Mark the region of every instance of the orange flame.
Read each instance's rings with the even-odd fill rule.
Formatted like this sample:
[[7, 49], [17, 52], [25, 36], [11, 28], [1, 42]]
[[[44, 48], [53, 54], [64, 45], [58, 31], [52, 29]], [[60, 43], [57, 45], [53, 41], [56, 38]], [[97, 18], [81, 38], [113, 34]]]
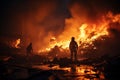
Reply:
[[[66, 25], [65, 29], [62, 33], [62, 34], [57, 37], [53, 37], [49, 39], [53, 40], [49, 43], [48, 47], [42, 50], [39, 50], [39, 52], [50, 51], [52, 47], [53, 49], [55, 45], [59, 46], [60, 48], [67, 49], [68, 49], [70, 40], [73, 35], [75, 37], [77, 42], [80, 43], [84, 43], [89, 44], [89, 45], [81, 46], [83, 47], [87, 47], [85, 46], [93, 45], [93, 43], [92, 42], [102, 36], [109, 36], [108, 27], [109, 29], [109, 25], [112, 21], [112, 23], [117, 22], [119, 22], [120, 24], [120, 15], [114, 15], [110, 12], [106, 15], [108, 16], [103, 16], [101, 20], [99, 21], [101, 22], [95, 23], [87, 23], [89, 22], [80, 23], [79, 20], [75, 19], [77, 18], [67, 19], [66, 21]], [[96, 49], [96, 47], [93, 48]], [[107, 19], [110, 18], [109, 20]], [[82, 44], [77, 44], [80, 45]], [[102, 40], [104, 40], [103, 38]]]

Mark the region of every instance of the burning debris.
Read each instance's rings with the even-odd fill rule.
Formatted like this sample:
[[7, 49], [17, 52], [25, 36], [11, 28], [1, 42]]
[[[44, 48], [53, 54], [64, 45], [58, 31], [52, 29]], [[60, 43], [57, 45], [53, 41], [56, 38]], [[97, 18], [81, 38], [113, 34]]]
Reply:
[[68, 28], [67, 27], [68, 25], [67, 25], [66, 26], [66, 28], [63, 32], [62, 34], [57, 37], [53, 37], [50, 39], [50, 43], [48, 44], [48, 48], [46, 48], [42, 51], [48, 50], [48, 51], [55, 47], [56, 45], [64, 49], [68, 49], [69, 43], [70, 40], [69, 40], [72, 35], [76, 37], [77, 42], [79, 43], [79, 47], [80, 49], [84, 48], [88, 48], [92, 46], [94, 50], [95, 49], [98, 47], [93, 44], [94, 42], [95, 41], [101, 39], [99, 40], [103, 41], [105, 40], [104, 36], [109, 37], [110, 37], [108, 29], [111, 28], [110, 25], [110, 23], [113, 23], [118, 22], [119, 24], [119, 15], [116, 15], [112, 16], [114, 15], [110, 12], [108, 12], [108, 14], [102, 17], [102, 18], [99, 23], [84, 23], [80, 25], [82, 26], [78, 26], [81, 24], [77, 22], [79, 20], [74, 20], [74, 19], [73, 17], [71, 21], [71, 19], [67, 19], [66, 24], [68, 24], [72, 24], [70, 25], [69, 26], [72, 26]]
[[[20, 47], [21, 41], [21, 39], [19, 38], [13, 38], [7, 37], [3, 37], [3, 39], [2, 37], [0, 41], [1, 45], [2, 46], [2, 45], [10, 48], [22, 48]], [[1, 48], [2, 48], [2, 47], [1, 47]]]

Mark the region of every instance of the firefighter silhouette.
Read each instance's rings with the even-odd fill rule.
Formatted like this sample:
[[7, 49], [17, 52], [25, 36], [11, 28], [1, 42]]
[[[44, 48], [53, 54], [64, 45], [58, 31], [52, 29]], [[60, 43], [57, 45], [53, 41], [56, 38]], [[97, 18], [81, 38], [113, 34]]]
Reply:
[[28, 56], [33, 53], [32, 43], [31, 43], [27, 46], [26, 50], [27, 56]]
[[77, 42], [76, 42], [74, 37], [72, 37], [70, 42], [69, 47], [71, 55], [71, 60], [73, 61], [77, 61], [77, 54], [78, 46]]

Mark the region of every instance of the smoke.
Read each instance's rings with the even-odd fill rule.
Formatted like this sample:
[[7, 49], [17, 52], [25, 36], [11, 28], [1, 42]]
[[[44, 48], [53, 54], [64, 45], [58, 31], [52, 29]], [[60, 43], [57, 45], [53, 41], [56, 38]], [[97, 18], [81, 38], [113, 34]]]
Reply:
[[22, 30], [22, 34], [26, 42], [25, 44], [29, 44], [27, 43], [31, 42], [33, 43], [33, 47], [35, 51], [38, 51], [40, 48], [41, 50], [45, 48], [49, 45], [50, 41], [50, 40], [53, 36], [56, 37], [63, 31], [65, 24], [65, 18], [68, 18], [70, 15], [67, 9], [66, 5], [67, 3], [67, 0], [66, 1], [66, 2], [57, 0], [51, 0], [53, 1], [46, 0], [42, 0], [44, 1], [31, 1], [25, 2], [24, 8], [25, 6], [26, 8], [24, 9], [25, 13], [24, 11], [22, 17], [23, 15], [22, 22], [23, 20]]
[[106, 14], [110, 11], [116, 14], [120, 13], [119, 4], [119, 0], [114, 0], [116, 1], [110, 0], [71, 0], [71, 2], [70, 7], [73, 8], [74, 11], [77, 11], [75, 12], [80, 18], [84, 17], [90, 20], [90, 21], [94, 21], [94, 23], [97, 19], [97, 22], [100, 18], [102, 16]]
[[[113, 14], [114, 15], [116, 15], [120, 13], [119, 4], [119, 0], [28, 0], [24, 1], [20, 0], [14, 0], [6, 7], [8, 8], [4, 10], [4, 13], [6, 13], [4, 16], [5, 20], [3, 20], [3, 26], [6, 26], [8, 32], [8, 33], [12, 33], [17, 34], [15, 33], [22, 35], [22, 41], [20, 42], [23, 42], [25, 46], [29, 44], [31, 42], [33, 43], [33, 47], [35, 51], [41, 50], [47, 47], [55, 40], [58, 42], [62, 40], [65, 41], [63, 40], [69, 41], [71, 37], [72, 36], [76, 36], [74, 37], [78, 38], [79, 30], [78, 28], [84, 23], [91, 23], [93, 24], [102, 23], [103, 17], [107, 17], [106, 16], [110, 10]], [[116, 24], [118, 23], [112, 21], [109, 25], [110, 28], [109, 31], [112, 35], [113, 34], [117, 31], [112, 30], [114, 29], [119, 31], [120, 29], [119, 27], [120, 23]], [[2, 28], [1, 30], [5, 31], [6, 29]], [[55, 38], [52, 42], [51, 39], [54, 37]], [[9, 16], [8, 14], [9, 12]]]

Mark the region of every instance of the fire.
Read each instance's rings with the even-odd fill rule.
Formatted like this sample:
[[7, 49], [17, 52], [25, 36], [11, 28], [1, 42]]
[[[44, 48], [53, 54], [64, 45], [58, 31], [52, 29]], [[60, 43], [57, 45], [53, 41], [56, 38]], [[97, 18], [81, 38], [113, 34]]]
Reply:
[[[100, 26], [93, 25], [93, 28], [87, 29], [88, 26], [89, 28], [88, 24], [82, 24], [82, 25], [79, 30], [80, 30], [80, 34], [78, 40], [79, 38], [79, 42], [80, 41], [83, 43], [87, 43], [91, 44], [92, 42], [93, 41], [100, 37], [101, 36], [108, 35], [109, 34], [107, 30], [106, 24], [103, 24]], [[100, 28], [97, 28], [98, 27]]]
[[20, 48], [20, 46], [19, 45], [21, 40], [20, 39], [19, 37], [15, 42], [15, 48]]
[[[108, 35], [108, 32], [105, 24], [100, 26], [102, 27], [101, 28], [97, 28], [96, 24], [95, 26], [94, 24], [94, 28], [90, 28], [89, 30], [89, 25], [85, 23], [86, 24], [82, 24], [78, 29], [79, 31], [76, 33], [80, 35], [77, 36], [78, 35], [74, 35], [78, 37], [76, 39], [76, 40], [79, 44], [79, 42], [83, 43], [87, 43], [92, 44], [92, 40], [93, 41], [101, 36], [106, 35]], [[50, 51], [52, 47], [53, 48], [55, 47], [53, 46], [58, 46], [64, 49], [68, 49], [70, 40], [70, 37], [68, 40], [64, 40], [66, 37], [61, 40], [60, 39], [59, 43], [55, 37], [51, 39], [55, 39], [53, 40], [55, 41], [51, 42], [50, 41], [49, 48], [45, 48], [47, 49], [41, 51], [45, 52], [43, 51]]]
[[[69, 43], [72, 36], [74, 36], [76, 40], [77, 41], [79, 46], [83, 48], [90, 47], [88, 46], [92, 45], [95, 47], [92, 49], [96, 49], [97, 48], [93, 45], [93, 41], [94, 41], [103, 36], [109, 36], [109, 34], [108, 29], [110, 28], [109, 24], [112, 23], [116, 22], [120, 23], [120, 15], [113, 15], [110, 11], [109, 13], [101, 18], [100, 19], [102, 20], [98, 20], [100, 21], [96, 23], [88, 22], [80, 23], [79, 20], [75, 19], [77, 18], [67, 19], [66, 22], [66, 26], [65, 30], [61, 33], [62, 34], [56, 37], [54, 36], [50, 38], [50, 43], [49, 41], [48, 47], [47, 47], [44, 49], [43, 50], [39, 50], [39, 52], [50, 51], [52, 47], [53, 48], [55, 47], [53, 46], [57, 46], [63, 49], [68, 49], [69, 47]], [[81, 44], [85, 44], [84, 46], [80, 46]], [[101, 38], [101, 40], [105, 40], [103, 39]]]
[[86, 37], [85, 33], [86, 35], [85, 28], [89, 25], [85, 24], [81, 24], [83, 25], [79, 28], [80, 32], [79, 38], [81, 38], [81, 39]]
[[120, 14], [114, 15], [113, 16], [112, 12], [108, 12], [107, 16], [109, 17], [112, 22], [116, 22], [120, 23]]
[[18, 39], [11, 41], [9, 45], [14, 48], [20, 48], [20, 45], [19, 47], [21, 40], [19, 37]]

